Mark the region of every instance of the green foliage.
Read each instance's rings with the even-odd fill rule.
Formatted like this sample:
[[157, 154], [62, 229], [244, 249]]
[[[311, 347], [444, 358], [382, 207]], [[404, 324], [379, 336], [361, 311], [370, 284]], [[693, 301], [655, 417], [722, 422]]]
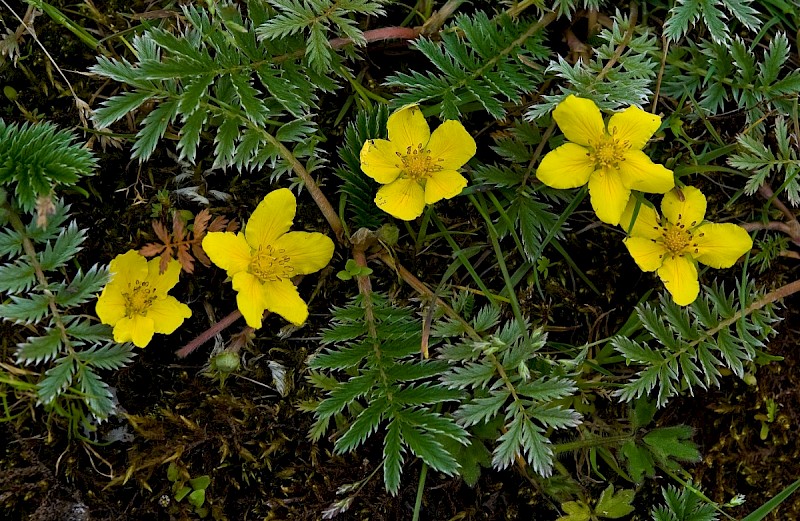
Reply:
[[769, 305], [763, 307], [751, 306], [759, 296], [752, 284], [742, 284], [740, 299], [735, 298], [738, 291], [728, 294], [722, 285], [714, 283], [689, 307], [679, 307], [663, 293], [656, 307], [646, 303], [637, 306], [636, 311], [639, 322], [645, 329], [638, 338], [618, 335], [610, 342], [628, 363], [643, 366], [632, 379], [624, 383], [615, 394], [626, 402], [644, 396], [657, 388], [656, 403], [660, 408], [673, 396], [686, 391], [693, 394], [695, 387], [707, 388], [719, 385], [720, 369], [726, 368], [742, 379], [746, 363], [753, 362], [769, 335], [773, 332], [772, 325], [776, 320], [773, 308]]
[[[337, 438], [334, 447], [336, 452], [341, 453], [356, 449], [379, 430], [385, 431], [383, 451], [384, 484], [387, 490], [393, 494], [398, 493], [405, 452], [408, 451], [421, 459], [433, 469], [453, 476], [460, 467], [445, 445], [447, 438], [462, 444], [467, 444], [467, 432], [449, 417], [436, 411], [438, 405], [461, 398], [461, 393], [445, 388], [433, 379], [447, 369], [443, 362], [419, 359], [422, 324], [412, 316], [411, 310], [393, 305], [382, 295], [374, 293], [356, 297], [347, 307], [333, 309], [332, 327], [323, 333], [323, 343], [333, 346], [311, 358], [312, 383], [327, 391], [327, 397], [314, 407], [316, 419], [309, 436], [316, 441], [328, 430], [331, 418], [351, 419]], [[343, 380], [324, 376], [321, 372], [343, 372]]]
[[653, 429], [641, 438], [631, 439], [625, 442], [621, 448], [621, 454], [627, 462], [627, 468], [631, 479], [637, 483], [641, 483], [645, 476], [654, 478], [656, 465], [672, 471], [680, 469], [680, 462], [696, 462], [700, 460], [700, 454], [696, 446], [690, 439], [693, 432], [691, 428], [684, 425]]
[[[775, 180], [774, 185], [779, 186], [775, 193], [785, 193], [788, 200], [794, 206], [800, 205], [800, 181], [797, 177], [800, 173], [800, 160], [797, 153], [797, 136], [792, 137], [789, 132], [788, 125], [783, 117], [777, 117], [773, 128], [777, 151], [775, 152], [764, 143], [763, 139], [751, 134], [741, 134], [737, 136], [738, 153], [731, 156], [727, 161], [730, 166], [749, 172], [750, 176], [745, 186], [745, 193], [752, 196], [763, 183]], [[773, 179], [775, 175], [779, 176], [777, 180]]]
[[385, 14], [382, 6], [387, 0], [301, 0], [266, 0], [279, 13], [257, 27], [256, 33], [261, 39], [278, 40], [305, 32], [307, 44], [305, 52], [309, 65], [318, 72], [323, 73], [330, 68], [336, 58], [329, 41], [330, 32], [333, 28], [337, 35], [348, 38], [357, 46], [366, 46], [366, 40], [353, 15], [381, 16]]
[[[685, 45], [672, 47], [667, 60], [662, 88], [666, 95], [680, 98], [685, 95], [691, 96], [700, 106], [711, 114], [717, 114], [735, 108], [745, 111], [748, 125], [757, 125], [761, 134], [763, 126], [762, 118], [772, 110], [780, 114], [790, 114], [794, 100], [800, 95], [800, 72], [791, 65], [789, 41], [784, 33], [777, 33], [769, 42], [762, 54], [758, 43], [747, 44], [739, 37], [733, 38], [729, 44], [716, 43], [703, 40], [699, 43], [689, 41]], [[761, 61], [755, 58], [761, 53]]]
[[92, 174], [96, 161], [88, 149], [75, 145], [76, 136], [70, 132], [58, 129], [50, 123], [42, 123], [34, 125], [24, 124], [20, 126], [14, 123], [8, 125], [0, 118], [0, 187], [12, 185], [16, 204], [25, 212], [31, 212], [36, 208], [37, 200], [41, 197], [48, 197], [58, 186], [73, 185], [82, 177]]
[[653, 521], [715, 521], [719, 518], [713, 504], [706, 503], [696, 492], [684, 488], [680, 490], [672, 485], [662, 488], [662, 495], [666, 503], [652, 510], [651, 514]]
[[386, 220], [386, 214], [377, 207], [374, 201], [375, 194], [379, 185], [361, 171], [360, 152], [365, 142], [370, 139], [387, 138], [386, 122], [389, 116], [386, 105], [380, 105], [376, 109], [368, 111], [359, 111], [355, 120], [346, 127], [344, 144], [339, 148], [339, 155], [343, 163], [335, 172], [341, 181], [339, 190], [341, 194], [340, 206], [345, 217], [344, 221], [352, 223], [355, 229], [363, 227], [375, 230]]
[[[543, 96], [544, 102], [533, 106], [526, 114], [527, 118], [533, 120], [550, 114], [557, 104], [571, 94], [581, 97], [591, 99], [603, 110], [613, 110], [623, 106], [646, 105], [652, 94], [652, 88], [660, 63], [653, 57], [659, 54], [659, 45], [657, 37], [644, 27], [633, 27], [633, 36], [628, 40], [627, 34], [631, 28], [630, 18], [617, 12], [611, 29], [605, 29], [598, 34], [599, 45], [593, 49], [594, 57], [588, 61], [577, 61], [573, 65], [562, 57], [550, 63], [548, 70], [567, 83], [560, 88], [561, 93]], [[617, 54], [621, 47], [625, 50], [618, 57]], [[609, 66], [613, 59], [615, 64]]]
[[755, 247], [756, 251], [750, 259], [753, 263], [758, 265], [758, 269], [759, 273], [763, 273], [769, 269], [773, 261], [777, 259], [781, 253], [787, 250], [790, 241], [788, 237], [781, 235], [768, 234], [764, 239], [755, 241]]
[[618, 519], [626, 516], [634, 511], [634, 507], [630, 504], [634, 498], [634, 491], [626, 489], [615, 491], [613, 485], [609, 485], [602, 493], [594, 508], [582, 501], [573, 501], [562, 503], [561, 507], [569, 515], [559, 517], [557, 521], [587, 521], [599, 519]]
[[[563, 404], [563, 400], [578, 390], [573, 380], [562, 375], [553, 374], [540, 364], [535, 363], [546, 341], [546, 336], [540, 329], [528, 333], [520, 330], [518, 322], [509, 322], [484, 340], [466, 340], [441, 348], [439, 358], [447, 362], [449, 369], [441, 376], [441, 382], [449, 389], [469, 391], [469, 398], [463, 401], [454, 414], [460, 425], [467, 428], [501, 421], [503, 430], [493, 451], [492, 465], [499, 469], [507, 468], [519, 457], [524, 457], [534, 471], [545, 477], [552, 473], [553, 455], [548, 430], [575, 427], [580, 424], [581, 415]], [[472, 322], [477, 330], [489, 329], [498, 318], [495, 311], [482, 311]], [[440, 335], [454, 332], [451, 323], [435, 330]]]
[[[86, 316], [69, 314], [101, 291], [108, 278], [107, 269], [94, 266], [85, 273], [79, 269], [73, 276], [63, 281], [58, 280], [65, 276], [62, 268], [76, 257], [85, 239], [85, 230], [79, 229], [74, 221], [65, 224], [66, 210], [59, 204], [56, 213], [43, 230], [39, 230], [38, 238], [29, 236], [26, 231], [35, 229], [35, 224], [6, 228], [1, 232], [6, 239], [0, 247], [0, 257], [18, 257], [15, 261], [0, 265], [0, 292], [7, 295], [8, 299], [0, 305], [0, 315], [4, 320], [25, 325], [28, 333], [35, 332], [17, 346], [16, 363], [20, 365], [49, 365], [37, 386], [38, 400], [46, 406], [58, 408], [58, 398], [78, 397], [98, 420], [102, 420], [114, 413], [115, 405], [110, 389], [98, 374], [96, 370], [116, 370], [128, 364], [133, 356], [130, 344], [116, 344], [111, 341], [110, 329], [105, 325], [91, 322]], [[20, 255], [19, 250], [27, 242], [33, 246], [39, 246], [35, 259], [26, 254]]]
[[759, 30], [761, 23], [757, 16], [759, 12], [750, 6], [752, 0], [678, 0], [670, 10], [669, 15], [664, 25], [664, 35], [674, 42], [685, 36], [698, 20], [702, 21], [715, 43], [724, 44], [730, 43], [731, 20], [735, 20], [749, 30], [754, 32]]
[[494, 188], [493, 194], [498, 200], [495, 207], [500, 215], [496, 224], [499, 234], [504, 235], [518, 233], [522, 247], [520, 253], [530, 262], [539, 262], [545, 237], [561, 238], [566, 227], [559, 219], [559, 215], [553, 212], [549, 201], [560, 200], [567, 200], [571, 197], [565, 191], [555, 191], [541, 185], [535, 188], [529, 184], [533, 174], [531, 170], [531, 159], [542, 138], [540, 130], [535, 123], [516, 120], [511, 128], [501, 135], [495, 138], [495, 144], [492, 148], [505, 162], [500, 164], [478, 164], [472, 172], [475, 184]]
[[438, 73], [399, 73], [388, 78], [386, 84], [403, 89], [394, 102], [398, 105], [434, 101], [439, 103], [439, 114], [442, 119], [457, 119], [465, 110], [465, 106], [481, 107], [496, 119], [503, 119], [507, 112], [503, 102], [520, 103], [522, 96], [537, 89], [543, 78], [535, 63], [547, 58], [548, 50], [542, 45], [543, 33], [535, 20], [512, 20], [506, 16], [491, 18], [482, 11], [471, 16], [457, 15], [453, 23], [441, 33], [441, 42], [422, 37], [412, 43], [436, 68]]
[[[352, 19], [353, 15], [379, 12], [380, 2], [359, 1], [337, 2], [322, 0], [301, 3], [291, 0], [271, 1], [277, 11], [252, 0], [247, 3], [247, 17], [243, 17], [237, 6], [227, 3], [205, 9], [192, 6], [182, 6], [186, 24], [178, 35], [163, 28], [151, 28], [133, 39], [137, 62], [100, 57], [91, 72], [129, 86], [131, 90], [106, 100], [93, 116], [97, 128], [105, 128], [148, 102], [155, 104], [155, 109], [145, 116], [133, 147], [133, 156], [142, 160], [149, 158], [171, 125], [180, 127], [177, 145], [179, 157], [193, 161], [204, 156], [202, 138], [210, 132], [213, 136], [214, 168], [255, 169], [269, 164], [275, 177], [291, 169], [284, 146], [293, 147], [292, 156], [310, 158], [306, 167], [310, 171], [321, 162], [314, 153], [319, 138], [313, 116], [318, 91], [332, 91], [335, 86], [331, 69], [333, 60], [326, 36], [328, 26], [334, 25], [350, 38], [360, 34]], [[307, 42], [301, 33], [308, 26], [312, 38]], [[292, 19], [293, 25], [283, 25]]]
[[[86, 238], [86, 230], [79, 228], [75, 221], [67, 222], [68, 208], [52, 198], [55, 187], [73, 187], [78, 180], [93, 173], [95, 159], [87, 149], [74, 143], [74, 136], [47, 123], [36, 125], [7, 125], [0, 121], [0, 185], [14, 185], [13, 197], [0, 187], [0, 224], [6, 225], [0, 230], [0, 259], [8, 260], [0, 266], [0, 316], [5, 321], [20, 325], [17, 335], [25, 340], [17, 344], [16, 363], [25, 366], [40, 365], [46, 368], [36, 384], [38, 402], [68, 417], [74, 435], [83, 409], [61, 406], [60, 401], [76, 398], [97, 420], [102, 421], [114, 412], [115, 404], [109, 387], [98, 374], [98, 370], [119, 369], [132, 359], [131, 346], [113, 344], [109, 327], [89, 321], [79, 308], [101, 291], [108, 278], [107, 270], [95, 265], [85, 272], [79, 268], [69, 276], [66, 268], [74, 262]], [[39, 216], [26, 225], [21, 221], [20, 212], [29, 212], [39, 208]]]

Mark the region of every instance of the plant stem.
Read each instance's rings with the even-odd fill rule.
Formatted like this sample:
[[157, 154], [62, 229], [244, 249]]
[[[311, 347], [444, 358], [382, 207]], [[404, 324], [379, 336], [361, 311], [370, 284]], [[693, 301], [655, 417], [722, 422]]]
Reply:
[[614, 445], [623, 443], [633, 438], [634, 434], [621, 434], [602, 437], [595, 437], [590, 439], [567, 442], [555, 444], [552, 447], [553, 452], [556, 454], [607, 445]]
[[426, 35], [430, 35], [438, 31], [448, 18], [451, 17], [457, 8], [467, 0], [448, 0], [444, 5], [429, 17], [422, 27], [421, 34]]
[[49, 282], [39, 262], [35, 248], [29, 237], [25, 226], [16, 210], [6, 201], [0, 207], [6, 211], [8, 219], [12, 227], [20, 236], [22, 243], [23, 249], [28, 257], [33, 268], [38, 283], [41, 287], [43, 294], [47, 296], [48, 300], [48, 305], [52, 318], [52, 323], [58, 327], [64, 345], [72, 356], [74, 353], [70, 340], [56, 304], [54, 295], [48, 288]]
[[242, 313], [237, 309], [217, 322], [210, 327], [185, 346], [175, 352], [176, 355], [180, 358], [184, 358], [190, 354], [199, 347], [212, 338], [231, 325], [242, 316]]
[[282, 157], [288, 161], [297, 175], [303, 180], [306, 188], [327, 221], [338, 240], [341, 244], [345, 243], [344, 231], [342, 223], [337, 213], [332, 206], [311, 175], [289, 149], [274, 136], [268, 132], [264, 131], [263, 134], [270, 143], [278, 149]]
[[419, 479], [416, 497], [413, 514], [412, 521], [418, 521], [421, 508], [424, 490], [428, 468], [428, 466], [423, 460]]

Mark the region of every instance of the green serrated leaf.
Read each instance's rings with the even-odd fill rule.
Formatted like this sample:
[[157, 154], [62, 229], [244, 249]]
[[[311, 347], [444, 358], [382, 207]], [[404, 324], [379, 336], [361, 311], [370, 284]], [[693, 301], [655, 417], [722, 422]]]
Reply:
[[402, 470], [404, 448], [401, 441], [400, 424], [396, 420], [390, 422], [387, 427], [384, 442], [383, 452], [384, 460], [384, 482], [386, 490], [393, 495], [397, 494], [399, 487]]
[[101, 420], [108, 418], [114, 409], [114, 404], [109, 386], [95, 373], [89, 367], [83, 366], [78, 370], [76, 375], [83, 397], [92, 413]]
[[38, 395], [39, 399], [43, 404], [48, 405], [58, 396], [72, 384], [73, 378], [77, 368], [72, 357], [66, 356], [56, 360], [54, 366], [47, 370], [45, 374], [45, 378], [37, 384]]
[[628, 489], [619, 490], [615, 492], [613, 485], [609, 485], [602, 493], [600, 498], [594, 508], [594, 513], [599, 517], [611, 519], [617, 519], [627, 516], [636, 509], [631, 504], [635, 495], [635, 491]]
[[94, 298], [95, 294], [99, 293], [107, 282], [109, 277], [108, 270], [98, 265], [93, 265], [85, 274], [80, 270], [76, 273], [71, 282], [54, 296], [57, 304], [64, 308], [68, 308], [82, 304]]
[[60, 329], [56, 328], [49, 328], [43, 336], [27, 338], [26, 342], [19, 345], [16, 353], [17, 363], [26, 365], [37, 364], [50, 361], [60, 354], [60, 349], [63, 342]]
[[[108, 343], [104, 346], [94, 345], [89, 349], [78, 352], [76, 355], [79, 360], [86, 365], [100, 369], [106, 369], [113, 370], [122, 368], [129, 364], [133, 359], [135, 355], [131, 343]], [[107, 340], [107, 329], [102, 337]]]
[[168, 127], [174, 120], [178, 113], [179, 107], [177, 100], [164, 101], [151, 112], [147, 116], [142, 123], [142, 127], [136, 136], [136, 140], [132, 148], [132, 157], [137, 158], [141, 161], [147, 160], [155, 150], [159, 140], [163, 137]]
[[154, 93], [150, 91], [131, 91], [115, 96], [101, 103], [101, 106], [93, 112], [92, 119], [97, 129], [104, 129], [138, 108], [153, 97]]

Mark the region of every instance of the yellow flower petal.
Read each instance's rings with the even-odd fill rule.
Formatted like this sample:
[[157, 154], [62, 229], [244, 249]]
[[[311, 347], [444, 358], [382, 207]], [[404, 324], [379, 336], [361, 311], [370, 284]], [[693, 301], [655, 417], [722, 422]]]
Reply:
[[631, 256], [642, 271], [649, 272], [654, 271], [661, 267], [664, 257], [667, 253], [667, 249], [661, 244], [653, 240], [641, 237], [628, 237], [623, 241]]
[[476, 143], [460, 122], [453, 120], [446, 120], [432, 134], [426, 148], [429, 152], [434, 164], [445, 170], [457, 170], [469, 161], [476, 153]]
[[403, 166], [401, 159], [398, 155], [399, 151], [397, 147], [390, 141], [379, 139], [375, 139], [366, 141], [361, 149], [360, 156], [361, 168], [364, 173], [379, 183], [386, 184], [395, 180], [401, 173]]
[[724, 224], [708, 223], [696, 228], [693, 232], [694, 241], [696, 245], [697, 253], [693, 255], [697, 261], [714, 268], [729, 268], [744, 254], [752, 248], [753, 242], [747, 231], [737, 225], [728, 223]]
[[587, 149], [582, 146], [572, 143], [566, 143], [549, 152], [542, 160], [537, 170], [536, 175], [538, 179], [548, 186], [559, 189], [574, 188], [585, 185], [595, 170], [595, 162], [589, 158]]
[[129, 282], [142, 281], [146, 279], [148, 272], [147, 259], [134, 250], [130, 250], [124, 254], [116, 256], [109, 264], [109, 270], [111, 274], [111, 281], [117, 286], [127, 287]]
[[630, 197], [630, 191], [622, 182], [616, 171], [612, 170], [598, 170], [591, 175], [588, 182], [591, 203], [599, 219], [604, 222], [613, 225], [618, 225]]
[[250, 246], [247, 242], [243, 233], [236, 234], [231, 232], [210, 232], [202, 239], [202, 245], [203, 249], [213, 263], [222, 269], [226, 270], [228, 276], [232, 276], [239, 272], [247, 270], [252, 258], [252, 252]]
[[652, 193], [665, 193], [675, 187], [673, 172], [660, 164], [653, 163], [649, 157], [639, 150], [625, 152], [624, 161], [619, 163], [619, 168], [621, 176], [629, 188], [643, 192]]
[[636, 106], [631, 106], [621, 112], [614, 114], [610, 119], [608, 125], [608, 131], [617, 141], [629, 143], [632, 150], [641, 150], [660, 126], [662, 120], [659, 116], [646, 112]]
[[665, 285], [666, 289], [670, 292], [676, 304], [683, 306], [691, 304], [697, 297], [699, 293], [699, 286], [697, 269], [694, 263], [683, 256], [666, 258], [661, 266], [658, 270], [658, 275]]
[[457, 172], [450, 170], [444, 170], [431, 173], [426, 181], [424, 192], [425, 203], [432, 204], [442, 199], [449, 199], [460, 194], [467, 184], [467, 179]]
[[244, 232], [247, 243], [255, 250], [260, 246], [272, 244], [279, 236], [287, 232], [291, 226], [296, 212], [296, 199], [290, 190], [283, 188], [271, 192], [264, 197], [255, 210], [246, 224]]
[[233, 289], [237, 291], [237, 304], [238, 308], [244, 317], [248, 326], [258, 329], [262, 326], [262, 315], [267, 307], [264, 295], [264, 286], [262, 282], [252, 274], [245, 272], [239, 272], [232, 277]]
[[634, 217], [634, 211], [636, 210], [637, 198], [631, 197], [620, 219], [620, 225], [631, 237], [640, 237], [648, 239], [657, 239], [661, 237], [664, 230], [660, 225], [658, 215], [655, 209], [643, 203], [639, 204], [639, 207], [633, 227], [628, 231], [631, 221]]
[[279, 238], [274, 244], [275, 250], [284, 250], [284, 254], [290, 258], [289, 264], [293, 269], [292, 275], [309, 274], [318, 271], [328, 265], [332, 257], [334, 249], [333, 241], [326, 235], [319, 233], [297, 232], [288, 232]]
[[579, 145], [588, 146], [590, 141], [596, 143], [600, 141], [605, 134], [605, 127], [600, 110], [593, 101], [570, 95], [553, 110], [553, 117], [561, 130], [568, 140]]
[[676, 225], [683, 224], [690, 228], [696, 226], [702, 222], [706, 211], [706, 197], [695, 187], [688, 186], [681, 188], [677, 188], [665, 194], [661, 205], [662, 213], [671, 223]]
[[96, 303], [95, 311], [101, 322], [113, 326], [121, 319], [125, 316], [126, 310], [126, 302], [120, 290], [115, 287], [111, 287], [107, 286], [102, 292]]
[[166, 296], [168, 297], [155, 300], [146, 311], [145, 317], [152, 319], [154, 323], [154, 330], [156, 333], [169, 334], [173, 333], [185, 320], [191, 316], [191, 309], [185, 304], [181, 303], [172, 296]]
[[157, 257], [148, 261], [148, 274], [146, 280], [155, 291], [155, 296], [163, 296], [176, 285], [179, 279], [179, 275], [181, 270], [181, 265], [176, 259], [171, 259], [168, 263], [166, 271], [162, 274], [159, 273], [160, 267], [160, 258]]
[[425, 205], [425, 200], [424, 191], [421, 185], [416, 181], [406, 178], [399, 178], [393, 182], [382, 187], [378, 191], [375, 198], [375, 202], [379, 208], [393, 216], [400, 219], [410, 221], [421, 215]]
[[150, 318], [139, 315], [134, 315], [130, 318], [121, 318], [113, 328], [114, 340], [119, 343], [132, 341], [138, 347], [143, 348], [147, 346], [152, 339], [154, 332], [154, 321]]
[[408, 146], [415, 150], [421, 144], [423, 148], [427, 144], [430, 138], [430, 129], [421, 111], [418, 106], [416, 104], [405, 106], [395, 112], [389, 117], [387, 122], [388, 138], [402, 153], [406, 153]]
[[301, 325], [308, 318], [308, 311], [307, 304], [303, 301], [294, 285], [290, 280], [281, 280], [279, 281], [265, 283], [265, 288], [264, 295], [267, 309], [283, 317], [283, 318], [296, 325]]

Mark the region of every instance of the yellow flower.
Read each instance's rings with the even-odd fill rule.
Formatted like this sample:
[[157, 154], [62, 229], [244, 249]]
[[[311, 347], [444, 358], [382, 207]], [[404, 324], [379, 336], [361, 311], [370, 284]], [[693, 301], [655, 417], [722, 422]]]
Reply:
[[654, 193], [665, 193], [674, 187], [674, 179], [671, 171], [658, 164], [654, 164], [641, 150], [660, 125], [660, 118], [633, 106], [613, 115], [605, 126], [599, 109], [593, 101], [570, 95], [555, 108], [552, 116], [569, 142], [562, 145], [546, 155], [539, 166], [536, 175], [543, 183], [551, 187], [561, 189], [581, 187], [588, 182], [591, 203], [599, 219], [604, 222], [617, 225], [629, 199], [631, 190]]
[[147, 260], [136, 251], [131, 250], [114, 258], [110, 264], [111, 279], [102, 292], [96, 304], [96, 312], [101, 321], [113, 327], [114, 341], [119, 342], [132, 341], [137, 347], [145, 347], [151, 340], [154, 333], [171, 334], [192, 314], [190, 308], [166, 293], [177, 284], [181, 269], [180, 262], [171, 260], [164, 274], [159, 273], [160, 259]]
[[[734, 224], [717, 224], [703, 221], [706, 209], [706, 198], [696, 187], [686, 187], [668, 192], [663, 198], [661, 208], [664, 217], [661, 221], [656, 211], [649, 206], [641, 205], [629, 236], [623, 242], [639, 267], [644, 271], [656, 271], [677, 304], [684, 306], [690, 304], [697, 298], [699, 291], [697, 262], [716, 268], [727, 268], [732, 266], [738, 258], [752, 248], [752, 239], [744, 229]], [[621, 224], [626, 229], [632, 221], [635, 203], [632, 198], [622, 217]]]
[[384, 186], [379, 189], [375, 198], [377, 206], [394, 217], [404, 220], [412, 220], [421, 215], [426, 204], [432, 204], [444, 198], [448, 199], [459, 195], [468, 182], [458, 171], [476, 152], [476, 144], [460, 122], [453, 120], [444, 121], [432, 134], [418, 105], [408, 105], [391, 114], [387, 122], [388, 140], [378, 139], [365, 141], [360, 154], [361, 167], [365, 174]]
[[334, 247], [332, 240], [321, 233], [289, 232], [296, 212], [296, 199], [289, 189], [278, 189], [266, 195], [251, 216], [242, 233], [222, 232], [209, 232], [202, 241], [203, 248], [212, 262], [227, 272], [237, 293], [237, 305], [249, 326], [257, 329], [262, 326], [262, 316], [265, 310], [269, 310], [298, 325], [302, 324], [308, 316], [308, 309], [291, 280], [293, 276], [313, 273], [325, 267], [332, 258]]

